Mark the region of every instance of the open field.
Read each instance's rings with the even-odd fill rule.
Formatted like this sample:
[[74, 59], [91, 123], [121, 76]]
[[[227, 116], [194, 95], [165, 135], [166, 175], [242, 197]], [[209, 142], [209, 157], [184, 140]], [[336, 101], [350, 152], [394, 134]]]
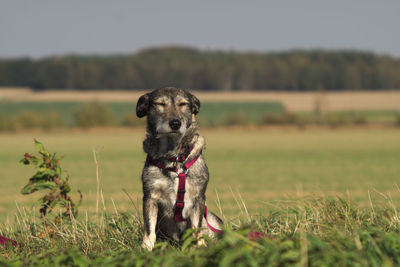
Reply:
[[[261, 212], [271, 206], [272, 201], [281, 200], [285, 201], [311, 195], [339, 195], [369, 206], [368, 190], [374, 203], [387, 201], [381, 193], [400, 204], [400, 192], [396, 185], [400, 177], [400, 130], [394, 130], [307, 130], [303, 131], [286, 129], [262, 130], [221, 129], [204, 131], [208, 147], [204, 153], [212, 176], [207, 193], [209, 206], [214, 210], [219, 211], [216, 203], [219, 196], [222, 211], [229, 217], [237, 213], [238, 207], [235, 199], [240, 195], [251, 212]], [[113, 200], [118, 210], [131, 211], [133, 207], [123, 190], [127, 191], [135, 201], [140, 201], [141, 195], [140, 175], [145, 156], [141, 148], [144, 130], [115, 130], [101, 131], [71, 132], [48, 134], [41, 133], [7, 134], [0, 135], [0, 176], [3, 184], [0, 190], [0, 213], [2, 219], [11, 218], [16, 211], [16, 205], [29, 207], [29, 203], [38, 198], [35, 194], [31, 196], [21, 196], [19, 191], [34, 170], [17, 162], [25, 152], [34, 152], [32, 137], [43, 142], [49, 151], [63, 156], [62, 165], [68, 172], [73, 191], [80, 189], [85, 197], [81, 212], [94, 212], [96, 196], [96, 174], [92, 148], [99, 150], [102, 189], [107, 211], [113, 212]]]
[[[235, 102], [265, 102], [276, 101], [280, 102], [290, 111], [309, 111], [314, 109], [316, 99], [321, 97], [327, 110], [390, 110], [400, 110], [400, 91], [396, 91], [357, 91], [335, 92], [327, 92], [322, 95], [314, 92], [276, 92], [272, 91], [266, 92], [195, 92], [196, 96], [202, 101], [209, 102], [218, 102], [222, 101]], [[0, 90], [0, 100], [21, 101], [87, 101], [94, 100], [116, 102], [129, 102], [136, 103], [139, 96], [146, 91], [137, 91], [133, 92], [125, 91], [91, 91], [87, 92], [81, 91], [52, 91], [34, 92], [26, 88], [22, 89], [4, 88]]]
[[[392, 129], [308, 129], [303, 131], [289, 128], [263, 129], [224, 128], [202, 131], [207, 141], [205, 155], [211, 174], [207, 195], [208, 207], [225, 219], [225, 234], [218, 240], [209, 242], [207, 248], [197, 248], [192, 235], [187, 234], [181, 244], [159, 243], [151, 254], [140, 248], [142, 229], [140, 214], [141, 191], [140, 174], [145, 156], [141, 148], [144, 130], [111, 129], [56, 132], [51, 134], [38, 132], [0, 135], [0, 234], [14, 239], [21, 245], [1, 249], [0, 264], [4, 266], [100, 266], [232, 266], [236, 265], [249, 266], [398, 266], [400, 262], [400, 209], [400, 190], [397, 184], [400, 177], [400, 130]], [[42, 141], [50, 152], [56, 151], [63, 156], [62, 165], [70, 177], [70, 183], [74, 192], [79, 188], [83, 193], [84, 201], [77, 219], [56, 224], [42, 224], [38, 218], [38, 207], [32, 205], [42, 193], [23, 196], [18, 193], [33, 173], [33, 168], [17, 163], [25, 152], [34, 152], [33, 136]], [[96, 168], [93, 158], [93, 147], [98, 151], [102, 193], [99, 216], [96, 216]], [[246, 234], [249, 228], [269, 235], [259, 241], [250, 241]], [[72, 199], [79, 199], [76, 192]], [[129, 194], [133, 204], [123, 190]]]

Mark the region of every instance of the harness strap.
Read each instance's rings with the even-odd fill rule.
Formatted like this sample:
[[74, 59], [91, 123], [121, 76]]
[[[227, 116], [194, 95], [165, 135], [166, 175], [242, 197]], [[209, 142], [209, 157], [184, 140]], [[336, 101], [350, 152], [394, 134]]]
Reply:
[[190, 161], [184, 164], [184, 172], [178, 174], [178, 178], [179, 178], [178, 182], [178, 186], [177, 197], [175, 207], [174, 220], [178, 222], [187, 221], [183, 217], [182, 213], [184, 208], [184, 197], [186, 190], [185, 191], [186, 181], [186, 175], [188, 170], [197, 160], [200, 156], [201, 152], [200, 154]]
[[185, 220], [182, 215], [182, 214], [184, 207], [185, 183], [186, 185], [186, 173], [182, 173], [178, 174], [179, 179], [178, 183], [178, 187], [177, 196], [175, 207], [174, 220], [178, 222], [180, 222], [185, 221]]
[[205, 204], [204, 213], [204, 217], [207, 223], [207, 225], [210, 229], [212, 231], [217, 234], [223, 234], [223, 231], [219, 229], [215, 228], [209, 223], [207, 219], [207, 215], [208, 211], [207, 212], [207, 207]]
[[164, 163], [163, 162], [152, 159], [148, 154], [147, 156], [146, 160], [146, 164], [148, 164], [153, 165], [161, 169], [164, 169], [169, 171], [176, 172], [178, 171], [176, 167], [166, 168]]

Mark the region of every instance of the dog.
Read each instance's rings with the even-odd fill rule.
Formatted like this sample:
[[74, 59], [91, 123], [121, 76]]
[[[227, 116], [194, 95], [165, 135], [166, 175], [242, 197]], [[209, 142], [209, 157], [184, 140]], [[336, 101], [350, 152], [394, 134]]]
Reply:
[[205, 194], [209, 178], [209, 173], [202, 152], [205, 146], [204, 138], [199, 134], [196, 117], [200, 109], [200, 103], [199, 99], [186, 90], [173, 87], [159, 88], [138, 98], [136, 109], [136, 115], [140, 118], [147, 116], [146, 137], [143, 143], [144, 152], [148, 154], [142, 173], [144, 233], [142, 244], [144, 249], [152, 250], [157, 239], [179, 242], [185, 231], [191, 228], [197, 230], [198, 245], [205, 245], [204, 240], [200, 237], [204, 234], [214, 237], [221, 232], [222, 220], [211, 212], [207, 211], [205, 204], [206, 198]]

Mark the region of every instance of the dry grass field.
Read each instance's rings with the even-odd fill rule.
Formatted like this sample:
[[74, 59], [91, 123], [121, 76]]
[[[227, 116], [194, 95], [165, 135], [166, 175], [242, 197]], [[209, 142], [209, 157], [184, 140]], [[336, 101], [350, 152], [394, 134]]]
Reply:
[[[374, 91], [334, 92], [327, 92], [322, 94], [313, 92], [276, 92], [272, 91], [268, 92], [198, 92], [194, 91], [201, 101], [210, 102], [218, 102], [222, 101], [233, 102], [249, 102], [253, 101], [260, 102], [280, 101], [290, 111], [310, 111], [314, 109], [316, 100], [322, 102], [325, 109], [333, 111], [340, 110], [400, 110], [400, 91]], [[88, 92], [76, 91], [52, 91], [34, 92], [27, 88], [4, 88], [0, 90], [0, 100], [17, 101], [85, 101], [94, 100], [116, 102], [136, 102], [139, 96], [146, 91], [129, 92], [127, 91], [92, 91]]]
[[[209, 207], [219, 213], [219, 205], [225, 215], [229, 218], [243, 212], [242, 199], [248, 209], [253, 214], [272, 207], [276, 201], [288, 201], [314, 195], [338, 195], [366, 206], [370, 205], [369, 194], [375, 206], [392, 198], [395, 203], [400, 203], [400, 192], [397, 186], [400, 176], [400, 131], [395, 129], [368, 129], [341, 129], [337, 130], [317, 129], [302, 130], [290, 129], [232, 129], [206, 130], [202, 132], [207, 142], [207, 148], [204, 153], [210, 170], [211, 178], [207, 194]], [[63, 157], [62, 165], [69, 175], [74, 194], [74, 199], [78, 198], [77, 189], [82, 191], [84, 198], [81, 217], [86, 211], [93, 214], [96, 200], [96, 166], [93, 159], [93, 148], [99, 150], [100, 179], [106, 211], [112, 213], [116, 210], [134, 212], [134, 207], [124, 191], [125, 189], [134, 200], [140, 203], [142, 194], [141, 190], [140, 175], [145, 157], [141, 145], [145, 129], [129, 130], [108, 130], [44, 133], [0, 134], [0, 176], [2, 183], [0, 190], [0, 216], [11, 219], [17, 210], [17, 206], [31, 209], [31, 203], [35, 203], [39, 195], [23, 196], [19, 191], [33, 173], [32, 167], [23, 165], [18, 162], [25, 152], [34, 152], [33, 139], [35, 137], [42, 142], [50, 152], [56, 152]]]

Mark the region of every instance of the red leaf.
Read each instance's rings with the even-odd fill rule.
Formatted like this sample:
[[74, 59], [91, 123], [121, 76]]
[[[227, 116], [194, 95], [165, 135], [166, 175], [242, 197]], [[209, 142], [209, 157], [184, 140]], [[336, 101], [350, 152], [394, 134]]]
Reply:
[[15, 247], [16, 245], [17, 247], [17, 242], [13, 240], [3, 236], [0, 236], [0, 245], [10, 245], [10, 244]]
[[249, 239], [252, 240], [258, 240], [265, 237], [269, 237], [266, 234], [254, 231], [250, 231], [248, 234]]

